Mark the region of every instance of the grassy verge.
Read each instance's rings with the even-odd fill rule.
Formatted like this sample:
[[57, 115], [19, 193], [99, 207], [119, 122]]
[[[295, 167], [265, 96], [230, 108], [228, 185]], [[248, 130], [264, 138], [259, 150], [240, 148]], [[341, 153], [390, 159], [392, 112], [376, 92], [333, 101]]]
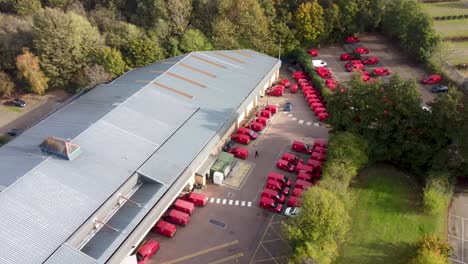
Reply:
[[[468, 65], [468, 41], [463, 41], [465, 42], [453, 42], [453, 52], [450, 56], [449, 60], [452, 64], [456, 64], [467, 63]], [[468, 23], [467, 26], [468, 28]]]
[[439, 33], [442, 38], [447, 37], [468, 36], [468, 19], [464, 19], [462, 20], [454, 20], [436, 21], [434, 22], [434, 26], [435, 30]]
[[381, 264], [388, 263], [406, 263], [414, 249], [413, 245], [422, 234], [433, 232], [443, 235], [446, 228], [446, 212], [442, 212], [436, 216], [425, 215], [421, 209], [421, 188], [411, 176], [405, 174], [390, 166], [384, 165], [375, 165], [363, 171], [359, 176], [356, 184], [350, 190], [355, 200], [355, 205], [350, 214], [352, 226], [337, 263], [377, 263]]
[[0, 135], [0, 147], [8, 142], [8, 137], [4, 135]]
[[6, 107], [7, 110], [11, 112], [15, 112], [19, 113], [22, 112], [22, 109], [18, 107], [13, 106], [10, 106]]
[[441, 2], [439, 3], [428, 3], [422, 4], [423, 9], [432, 17], [437, 16], [448, 16], [468, 14], [468, 10], [466, 5], [462, 2]]

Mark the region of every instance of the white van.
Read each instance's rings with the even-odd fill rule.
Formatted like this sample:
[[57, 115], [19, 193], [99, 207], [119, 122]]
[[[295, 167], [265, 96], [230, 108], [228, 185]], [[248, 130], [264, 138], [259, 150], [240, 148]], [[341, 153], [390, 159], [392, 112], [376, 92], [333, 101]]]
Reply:
[[325, 61], [321, 60], [312, 60], [312, 66], [315, 67], [327, 67], [327, 63]]

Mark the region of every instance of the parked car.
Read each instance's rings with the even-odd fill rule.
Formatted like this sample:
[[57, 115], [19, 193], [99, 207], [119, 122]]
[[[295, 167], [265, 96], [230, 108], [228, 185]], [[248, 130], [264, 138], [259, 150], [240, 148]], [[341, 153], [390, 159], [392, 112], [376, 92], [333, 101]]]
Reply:
[[234, 147], [236, 148], [231, 148], [228, 152], [233, 154], [236, 158], [244, 159], [248, 158], [249, 154], [249, 151], [247, 149], [239, 147]]
[[250, 142], [250, 140], [249, 136], [244, 135], [240, 134], [233, 134], [235, 135], [231, 135], [231, 140], [232, 140], [238, 143], [246, 145]]
[[[310, 171], [312, 173], [313, 173], [313, 169], [315, 168], [319, 168], [323, 167], [323, 161], [321, 160], [317, 160], [319, 159], [313, 158], [312, 157], [307, 161], [306, 165], [312, 168]], [[316, 153], [315, 152], [311, 155], [315, 155], [313, 154], [315, 153], [316, 156], [318, 154]]]
[[165, 220], [174, 224], [182, 225], [183, 226], [189, 223], [190, 219], [190, 215], [188, 214], [175, 209], [171, 209], [164, 217], [164, 221]]
[[329, 71], [319, 71], [318, 74], [322, 79], [330, 78], [333, 77], [332, 73]]
[[[272, 114], [276, 114], [278, 111], [278, 106], [276, 105], [267, 105], [265, 109], [270, 111]], [[292, 84], [295, 85], [297, 86], [297, 84]]]
[[248, 128], [244, 127], [239, 127], [237, 130], [237, 134], [240, 134], [249, 136], [250, 139], [256, 139], [258, 136], [258, 134], [254, 131]]
[[264, 126], [263, 124], [256, 122], [251, 122], [249, 126], [251, 129], [252, 130], [258, 132], [263, 130]]
[[285, 111], [289, 112], [292, 111], [292, 103], [291, 102], [287, 102], [285, 105], [284, 110]]
[[284, 185], [277, 181], [273, 180], [267, 180], [266, 187], [267, 188], [274, 190], [280, 191], [283, 194], [287, 196], [289, 194], [290, 188], [285, 185]]
[[327, 153], [327, 149], [322, 147], [316, 147], [315, 149], [314, 147], [314, 152], [316, 152], [321, 153], [326, 155]]
[[325, 82], [326, 86], [330, 89], [332, 90], [336, 88], [336, 83], [337, 85], [338, 81], [332, 78], [333, 79], [327, 79]]
[[296, 167], [296, 168], [295, 172], [298, 173], [302, 170], [308, 171], [312, 172], [313, 168], [313, 167], [307, 165], [300, 163], [302, 164], [298, 164]]
[[137, 264], [144, 264], [150, 260], [153, 255], [159, 250], [160, 246], [159, 242], [154, 239], [149, 239], [144, 245], [140, 247], [136, 254]]
[[288, 207], [299, 207], [301, 203], [299, 198], [294, 196], [291, 196], [288, 201], [287, 204]]
[[285, 153], [284, 153], [281, 159], [289, 162], [295, 166], [300, 163], [304, 163], [302, 162], [304, 161], [297, 156], [293, 154], [287, 152]]
[[294, 217], [298, 215], [300, 211], [300, 208], [298, 207], [287, 207], [285, 210], [284, 214], [289, 217]]
[[275, 190], [269, 189], [270, 188], [265, 188], [262, 192], [261, 197], [267, 197], [273, 199], [277, 202], [283, 204], [285, 201], [286, 197], [281, 193]]
[[329, 117], [329, 114], [326, 112], [322, 112], [318, 114], [317, 113], [317, 117], [319, 121], [323, 121]]
[[190, 192], [192, 193], [188, 193], [182, 196], [182, 199], [192, 202], [194, 205], [199, 207], [203, 207], [207, 204], [208, 198], [206, 195], [200, 193]]
[[298, 141], [293, 141], [292, 148], [292, 150], [298, 152], [302, 153], [311, 154], [313, 151], [313, 147], [302, 142]]
[[314, 114], [318, 116], [318, 114], [322, 113], [326, 113], [327, 111], [325, 107], [316, 107], [318, 108], [314, 108]]
[[275, 88], [277, 89], [270, 89], [266, 91], [266, 94], [272, 96], [282, 96], [284, 92], [284, 90], [279, 88]]
[[312, 60], [312, 66], [315, 67], [326, 67], [327, 65], [327, 63], [325, 61], [321, 60]]
[[321, 162], [325, 162], [326, 158], [326, 155], [322, 154], [323, 153], [313, 152], [311, 155], [311, 159], [316, 160]]
[[316, 139], [314, 142], [314, 148], [317, 147], [327, 148], [328, 141], [324, 139]]
[[353, 63], [353, 61], [346, 63], [345, 66], [348, 72], [351, 72], [360, 70], [364, 70], [364, 66], [361, 62], [357, 63]]
[[286, 176], [282, 174], [273, 172], [270, 172], [268, 175], [267, 180], [272, 180], [280, 182], [283, 186], [284, 185], [288, 187], [291, 186], [292, 183], [290, 179]]
[[263, 208], [277, 213], [281, 212], [283, 206], [272, 199], [267, 197], [261, 197], [259, 205]]
[[312, 183], [308, 181], [304, 181], [299, 179], [296, 180], [295, 188], [297, 188], [305, 190], [313, 186], [313, 184]]
[[21, 108], [26, 106], [26, 102], [20, 99], [16, 98], [8, 102], [8, 104], [14, 106], [19, 107]]
[[272, 113], [268, 110], [263, 110], [260, 112], [260, 116], [263, 117], [270, 119], [269, 118], [271, 117]]
[[268, 118], [260, 116], [261, 117], [257, 117], [256, 120], [256, 122], [263, 124], [265, 126], [268, 124], [269, 120]]
[[290, 87], [290, 92], [292, 93], [296, 93], [298, 90], [298, 84], [292, 84]]
[[354, 56], [352, 54], [344, 53], [340, 55], [340, 60], [344, 61], [353, 60], [354, 58]]
[[366, 54], [370, 53], [370, 50], [368, 48], [364, 47], [357, 47], [355, 50], [356, 53], [359, 54]]
[[15, 129], [11, 129], [6, 133], [9, 135], [13, 137], [20, 135], [23, 131], [24, 130], [13, 128]]
[[303, 194], [304, 190], [305, 189], [298, 188], [294, 188], [294, 190], [292, 192], [292, 197], [299, 197]]
[[290, 85], [290, 81], [287, 79], [283, 79], [282, 81], [281, 79], [281, 83], [280, 81], [281, 85], [283, 85], [285, 87], [289, 87]]
[[354, 36], [349, 36], [345, 38], [345, 42], [349, 44], [353, 43], [357, 43], [360, 42], [359, 38]]
[[318, 50], [314, 49], [309, 49], [308, 52], [309, 55], [313, 57], [314, 57], [318, 56], [319, 52], [318, 54]]
[[176, 227], [174, 224], [167, 222], [163, 220], [159, 220], [155, 226], [151, 229], [153, 233], [154, 232], [163, 235], [167, 237], [173, 237], [176, 232]]
[[280, 160], [277, 161], [277, 164], [276, 164], [279, 169], [289, 172], [293, 172], [295, 170], [295, 166], [291, 163], [285, 160], [280, 159]]
[[430, 75], [426, 77], [424, 77], [421, 79], [421, 83], [426, 84], [433, 84], [440, 83], [442, 79], [440, 75]]
[[438, 85], [433, 87], [432, 86], [431, 92], [434, 93], [443, 93], [448, 92], [449, 89], [448, 86], [444, 85]]
[[377, 57], [369, 57], [361, 60], [362, 64], [367, 65], [373, 65], [378, 63], [379, 62], [379, 58]]
[[176, 199], [176, 200], [173, 205], [173, 208], [178, 210], [179, 211], [192, 215], [195, 209], [195, 208], [194, 204], [188, 201], [181, 199]]
[[374, 75], [380, 76], [389, 75], [391, 73], [389, 69], [387, 68], [377, 68], [373, 70]]

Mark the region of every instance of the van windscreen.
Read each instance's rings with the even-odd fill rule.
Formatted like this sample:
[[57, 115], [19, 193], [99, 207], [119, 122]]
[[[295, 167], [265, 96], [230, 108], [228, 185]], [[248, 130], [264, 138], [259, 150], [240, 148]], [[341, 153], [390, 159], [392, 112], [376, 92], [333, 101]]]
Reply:
[[286, 183], [287, 181], [288, 183], [289, 178], [287, 176], [283, 176], [282, 181]]
[[252, 130], [250, 130], [249, 133], [252, 137], [253, 136], [255, 132]]
[[276, 196], [277, 199], [281, 199], [283, 195], [279, 192], [278, 192]]

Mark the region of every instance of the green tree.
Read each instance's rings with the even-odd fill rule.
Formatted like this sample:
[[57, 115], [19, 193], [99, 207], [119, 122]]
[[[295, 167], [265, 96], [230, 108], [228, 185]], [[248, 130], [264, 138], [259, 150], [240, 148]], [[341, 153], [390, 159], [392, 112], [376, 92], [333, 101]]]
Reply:
[[48, 88], [48, 83], [47, 85], [48, 80], [47, 78], [40, 68], [40, 63], [39, 58], [32, 53], [26, 48], [23, 49], [23, 54], [17, 56], [16, 61], [16, 66], [18, 73], [18, 77], [26, 83], [30, 90], [39, 95], [44, 95], [47, 88]]
[[216, 48], [221, 49], [238, 49], [240, 46], [237, 40], [237, 28], [229, 19], [225, 18], [219, 18], [214, 21], [212, 26], [213, 28], [213, 34], [212, 39], [214, 44]]
[[169, 23], [171, 33], [180, 36], [185, 32], [189, 23], [190, 16], [192, 12], [192, 0], [168, 0], [166, 4], [168, 13]]
[[14, 4], [14, 10], [16, 14], [21, 15], [31, 15], [41, 9], [41, 1], [39, 0], [16, 0]]
[[408, 36], [402, 44], [406, 54], [410, 54], [412, 57], [418, 61], [423, 62], [427, 61], [431, 56], [435, 49], [439, 41], [437, 34], [433, 28], [431, 18], [419, 11], [420, 15], [412, 17], [412, 21], [408, 25], [406, 35]]
[[0, 95], [7, 97], [11, 96], [11, 95], [15, 90], [15, 84], [9, 74], [6, 73], [2, 71], [0, 71]]
[[128, 47], [123, 52], [125, 62], [132, 67], [136, 67], [143, 66], [161, 59], [163, 58], [163, 52], [159, 45], [157, 40], [153, 38], [144, 38], [140, 39], [136, 39], [130, 42]]
[[449, 263], [445, 257], [434, 252], [429, 250], [422, 250], [417, 252], [416, 256], [410, 260], [409, 264], [447, 264]]
[[300, 263], [305, 260], [312, 259], [317, 263], [330, 263], [335, 259], [338, 254], [338, 247], [344, 239], [349, 229], [350, 221], [348, 214], [342, 202], [336, 197], [334, 193], [319, 187], [309, 188], [303, 195], [302, 200], [301, 211], [299, 215], [284, 222], [283, 223], [283, 230], [285, 235], [293, 249], [293, 253], [292, 260], [296, 263]]
[[0, 13], [0, 54], [2, 55], [2, 59], [0, 61], [0, 69], [12, 72], [14, 71], [16, 66], [15, 63], [16, 56], [22, 52], [22, 47], [30, 47], [32, 44], [32, 24], [30, 19], [23, 19], [19, 16]]
[[295, 18], [296, 28], [301, 41], [307, 44], [317, 44], [321, 38], [325, 30], [324, 20], [323, 13], [323, 9], [316, 0], [312, 1], [314, 2], [309, 2], [301, 4], [296, 12]]
[[105, 47], [96, 52], [94, 56], [94, 62], [99, 65], [103, 66], [106, 71], [111, 74], [111, 77], [121, 76], [127, 69], [127, 66], [123, 59], [121, 53], [117, 50], [109, 47]]
[[41, 65], [47, 75], [50, 79], [50, 86], [54, 88], [58, 88], [66, 86], [75, 72], [82, 68], [90, 61], [93, 51], [102, 47], [103, 43], [102, 39], [97, 29], [90, 24], [85, 18], [72, 13], [65, 13], [59, 10], [46, 8], [35, 14], [33, 22], [34, 26], [33, 30], [34, 36], [33, 45], [41, 60]]
[[273, 22], [272, 28], [274, 39], [278, 41], [281, 39], [281, 53], [282, 55], [286, 55], [291, 54], [294, 50], [300, 46], [300, 44], [299, 40], [297, 40], [295, 32], [287, 26], [287, 24], [281, 21], [277, 22]]
[[203, 50], [211, 50], [212, 46], [208, 39], [205, 36], [200, 30], [196, 29], [188, 29], [184, 34], [182, 38], [180, 43], [180, 47], [183, 52], [189, 52]]
[[358, 28], [357, 27], [356, 21], [357, 19], [357, 15], [359, 11], [358, 1], [356, 0], [340, 0], [336, 2], [339, 7], [340, 11], [340, 23], [344, 28], [344, 33], [347, 35], [353, 34], [357, 32]]
[[345, 29], [342, 24], [340, 19], [341, 13], [339, 6], [337, 4], [333, 3], [328, 8], [324, 8], [324, 28], [323, 39], [331, 41], [337, 41], [342, 39]]
[[431, 172], [428, 177], [426, 181], [426, 185], [423, 191], [423, 197], [424, 209], [427, 213], [432, 214], [438, 214], [445, 211], [448, 206], [453, 192], [453, 188], [449, 181], [450, 174], [444, 172]]
[[159, 20], [168, 20], [168, 13], [166, 3], [166, 1], [162, 0], [144, 0], [138, 1], [136, 13], [133, 20], [137, 24], [142, 26], [147, 29], [151, 28], [156, 27], [161, 23]]
[[45, 0], [45, 6], [53, 8], [64, 8], [73, 2], [73, 0]]

